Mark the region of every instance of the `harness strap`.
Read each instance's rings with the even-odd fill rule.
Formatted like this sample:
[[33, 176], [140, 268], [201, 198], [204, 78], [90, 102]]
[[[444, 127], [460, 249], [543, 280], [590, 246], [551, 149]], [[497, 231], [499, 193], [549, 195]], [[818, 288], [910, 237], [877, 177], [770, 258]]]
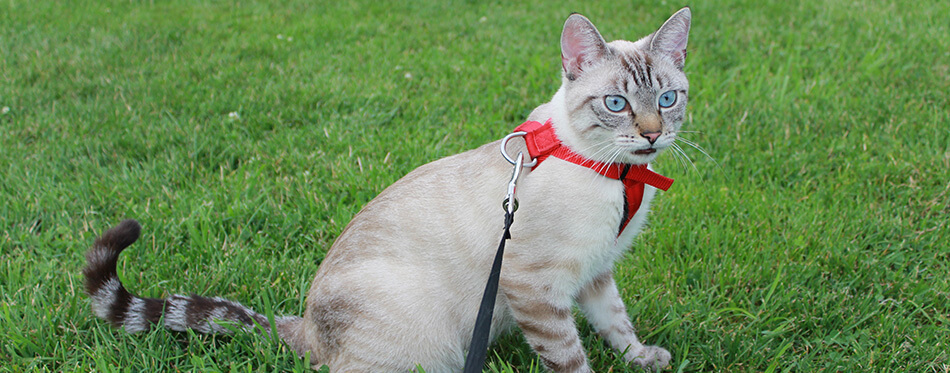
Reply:
[[[525, 122], [514, 130], [526, 132], [525, 139], [530, 156], [537, 161], [532, 167], [536, 167], [547, 158], [551, 156], [589, 168], [608, 178], [622, 181], [624, 185], [624, 208], [618, 235], [622, 232], [638, 209], [643, 197], [644, 185], [648, 184], [665, 191], [670, 187], [673, 181], [648, 169], [646, 165], [633, 165], [617, 163], [608, 164], [587, 159], [573, 152], [559, 140], [549, 120], [543, 124], [532, 121]], [[479, 307], [463, 372], [468, 373], [478, 373], [482, 370], [487, 352], [494, 307], [498, 289], [502, 262], [506, 241], [511, 238], [510, 232], [517, 201], [513, 199], [513, 183], [517, 180], [523, 159], [520, 155], [516, 164], [509, 190], [509, 198], [505, 202], [506, 208], [504, 232], [498, 247]]]
[[643, 197], [645, 183], [665, 191], [671, 187], [673, 180], [650, 170], [646, 164], [634, 165], [619, 163], [606, 163], [588, 159], [576, 153], [562, 143], [557, 136], [550, 119], [544, 123], [533, 121], [528, 121], [519, 126], [514, 130], [526, 132], [524, 138], [530, 156], [538, 161], [533, 167], [537, 167], [546, 159], [552, 156], [590, 169], [606, 177], [622, 181], [624, 186], [624, 212], [618, 232], [618, 237], [638, 210]]

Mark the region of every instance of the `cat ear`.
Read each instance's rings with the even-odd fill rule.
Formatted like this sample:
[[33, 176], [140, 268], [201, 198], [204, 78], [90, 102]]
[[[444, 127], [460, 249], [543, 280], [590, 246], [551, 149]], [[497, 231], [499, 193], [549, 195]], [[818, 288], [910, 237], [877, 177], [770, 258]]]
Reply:
[[663, 53], [671, 57], [678, 68], [682, 70], [685, 62], [686, 54], [686, 49], [691, 20], [691, 12], [688, 6], [673, 14], [654, 34], [650, 44], [650, 49], [655, 52]]
[[594, 25], [586, 18], [580, 14], [574, 13], [566, 20], [561, 37], [561, 48], [562, 66], [565, 76], [569, 80], [575, 80], [583, 70], [597, 62], [609, 53], [606, 43]]

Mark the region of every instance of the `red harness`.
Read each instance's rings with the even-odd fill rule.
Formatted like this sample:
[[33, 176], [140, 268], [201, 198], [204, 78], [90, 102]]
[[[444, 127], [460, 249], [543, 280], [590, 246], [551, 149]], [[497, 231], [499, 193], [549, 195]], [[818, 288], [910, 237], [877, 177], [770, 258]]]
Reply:
[[536, 167], [548, 157], [552, 156], [590, 169], [606, 177], [617, 180], [622, 180], [624, 188], [625, 203], [618, 235], [623, 231], [637, 211], [642, 201], [645, 183], [665, 191], [673, 184], [673, 179], [665, 177], [648, 169], [646, 165], [634, 165], [619, 163], [612, 163], [608, 164], [587, 159], [571, 150], [560, 141], [555, 133], [550, 119], [543, 124], [533, 121], [527, 121], [514, 130], [527, 132], [524, 137], [530, 157], [537, 159]]

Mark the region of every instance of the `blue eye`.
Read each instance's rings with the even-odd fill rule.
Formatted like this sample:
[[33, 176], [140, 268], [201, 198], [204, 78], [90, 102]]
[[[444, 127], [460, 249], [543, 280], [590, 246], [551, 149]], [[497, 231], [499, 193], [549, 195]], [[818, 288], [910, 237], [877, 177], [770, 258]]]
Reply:
[[658, 105], [662, 108], [668, 108], [674, 105], [676, 101], [677, 96], [675, 91], [667, 91], [660, 95], [658, 102]]
[[607, 109], [613, 112], [618, 112], [622, 110], [626, 107], [627, 102], [625, 98], [621, 96], [615, 95], [606, 96], [604, 100], [605, 105]]

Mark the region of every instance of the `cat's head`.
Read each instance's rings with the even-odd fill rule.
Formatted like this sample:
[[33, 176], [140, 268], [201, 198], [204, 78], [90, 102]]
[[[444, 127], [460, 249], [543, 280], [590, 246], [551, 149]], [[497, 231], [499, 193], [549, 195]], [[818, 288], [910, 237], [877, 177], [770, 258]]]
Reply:
[[620, 40], [606, 43], [594, 25], [582, 15], [574, 14], [567, 19], [561, 36], [563, 83], [558, 95], [563, 104], [562, 114], [566, 122], [556, 126], [561, 139], [576, 152], [597, 161], [636, 164], [650, 163], [663, 150], [672, 145], [684, 119], [688, 93], [688, 81], [683, 71], [691, 14], [689, 8], [683, 8], [668, 19], [656, 32], [635, 42]]

